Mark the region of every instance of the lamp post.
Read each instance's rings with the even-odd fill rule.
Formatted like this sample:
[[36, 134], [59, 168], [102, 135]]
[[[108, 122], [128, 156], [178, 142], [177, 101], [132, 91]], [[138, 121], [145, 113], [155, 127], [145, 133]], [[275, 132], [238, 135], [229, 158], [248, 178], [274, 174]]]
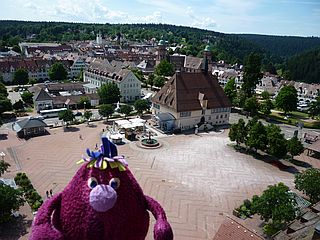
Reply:
[[84, 113], [86, 110], [86, 102], [84, 102]]

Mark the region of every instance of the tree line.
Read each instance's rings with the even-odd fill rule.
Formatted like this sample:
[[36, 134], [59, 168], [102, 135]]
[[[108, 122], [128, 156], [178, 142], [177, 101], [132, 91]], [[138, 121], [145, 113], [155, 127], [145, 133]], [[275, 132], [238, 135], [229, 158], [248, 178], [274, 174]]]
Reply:
[[[23, 40], [25, 40], [29, 37], [28, 41], [39, 42], [43, 42], [54, 41], [64, 43], [73, 40], [94, 40], [97, 33], [101, 31], [105, 35], [114, 39], [121, 37], [131, 41], [137, 41], [143, 43], [154, 38], [157, 40], [164, 39], [171, 45], [181, 45], [184, 47], [177, 50], [178, 53], [201, 57], [203, 54], [203, 50], [207, 44], [210, 44], [214, 61], [223, 60], [229, 63], [244, 63], [246, 56], [251, 52], [255, 52], [261, 54], [262, 58], [262, 66], [265, 71], [276, 73], [276, 70], [289, 71], [284, 67], [288, 58], [314, 48], [320, 46], [320, 38], [316, 37], [269, 36], [262, 35], [228, 34], [189, 27], [164, 24], [103, 24], [81, 23], [53, 22], [36, 22], [4, 20], [0, 22], [0, 47], [2, 50], [7, 46], [13, 47]], [[314, 77], [308, 75], [300, 80], [314, 82]], [[312, 59], [305, 58], [307, 66], [312, 66]], [[295, 74], [293, 73], [293, 78], [295, 81]]]

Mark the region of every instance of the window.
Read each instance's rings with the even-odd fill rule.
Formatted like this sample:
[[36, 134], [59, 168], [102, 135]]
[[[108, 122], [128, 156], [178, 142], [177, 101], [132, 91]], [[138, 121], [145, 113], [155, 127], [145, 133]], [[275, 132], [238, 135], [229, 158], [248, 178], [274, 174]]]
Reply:
[[217, 115], [216, 118], [217, 119], [220, 117]]
[[223, 115], [220, 115], [220, 118], [223, 118]]
[[225, 118], [227, 118], [227, 114], [225, 114]]
[[191, 112], [180, 112], [180, 117], [186, 117], [191, 116]]

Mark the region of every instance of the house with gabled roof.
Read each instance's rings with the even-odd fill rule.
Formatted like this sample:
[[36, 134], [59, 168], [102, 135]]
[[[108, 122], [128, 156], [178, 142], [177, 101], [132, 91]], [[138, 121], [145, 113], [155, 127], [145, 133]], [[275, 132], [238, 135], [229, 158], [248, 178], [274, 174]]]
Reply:
[[18, 137], [23, 138], [29, 137], [31, 136], [42, 135], [46, 133], [46, 132], [45, 128], [48, 127], [46, 123], [42, 120], [38, 118], [29, 117], [22, 120], [18, 121], [13, 124], [13, 128], [17, 133]]
[[178, 129], [185, 130], [195, 128], [196, 124], [200, 128], [202, 125], [207, 126], [224, 125], [229, 123], [229, 117], [231, 110], [231, 104], [228, 98], [219, 84], [216, 77], [204, 70], [201, 72], [176, 72], [172, 78], [160, 89], [151, 100], [153, 105], [152, 110], [155, 118], [161, 130], [168, 131]]
[[42, 88], [40, 88], [40, 90], [35, 94], [33, 99], [34, 101], [34, 105], [37, 112], [41, 111], [39, 110], [49, 109], [53, 108], [53, 99], [49, 93], [47, 92]]

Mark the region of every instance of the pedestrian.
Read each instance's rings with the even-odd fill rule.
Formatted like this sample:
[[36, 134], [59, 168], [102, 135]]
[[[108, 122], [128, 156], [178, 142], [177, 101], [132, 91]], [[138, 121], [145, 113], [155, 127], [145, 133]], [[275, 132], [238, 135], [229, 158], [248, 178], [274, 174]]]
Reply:
[[82, 140], [82, 136], [83, 135], [79, 134], [79, 139]]
[[95, 149], [96, 151], [98, 148], [98, 144], [96, 142]]
[[51, 198], [49, 196], [49, 192], [47, 190], [46, 193], [47, 198]]
[[50, 194], [52, 198], [53, 195], [53, 191], [54, 190], [50, 189]]

